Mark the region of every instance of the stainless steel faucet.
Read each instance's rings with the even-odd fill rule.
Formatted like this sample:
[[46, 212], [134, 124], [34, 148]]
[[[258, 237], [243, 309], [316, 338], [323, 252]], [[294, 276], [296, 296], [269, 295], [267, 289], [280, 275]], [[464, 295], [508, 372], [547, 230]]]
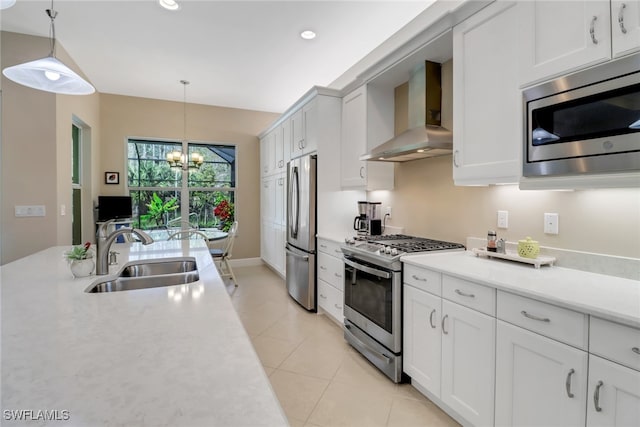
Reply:
[[107, 236], [107, 228], [113, 221], [112, 219], [101, 224], [98, 228], [96, 235], [97, 256], [96, 275], [104, 275], [108, 274], [108, 263], [109, 249], [118, 236], [126, 234], [133, 234], [139, 237], [143, 245], [147, 245], [153, 243], [153, 239], [142, 230], [130, 228], [119, 228]]

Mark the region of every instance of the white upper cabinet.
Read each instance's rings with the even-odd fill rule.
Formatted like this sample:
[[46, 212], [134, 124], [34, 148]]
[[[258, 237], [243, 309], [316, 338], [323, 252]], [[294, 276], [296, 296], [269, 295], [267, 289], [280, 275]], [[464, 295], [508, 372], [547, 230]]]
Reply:
[[640, 47], [640, 16], [638, 0], [609, 1], [605, 0], [565, 0], [559, 1], [541, 0], [525, 1], [520, 9], [521, 35], [521, 48], [519, 52], [521, 83], [523, 87], [546, 80], [637, 51]]
[[311, 153], [317, 150], [318, 131], [317, 126], [318, 121], [317, 100], [318, 99], [314, 98], [292, 114], [290, 119], [291, 123], [291, 129], [290, 158], [294, 158]]
[[276, 171], [276, 139], [277, 129], [265, 135], [260, 141], [261, 165], [261, 176], [270, 175]]
[[615, 58], [640, 50], [640, 0], [611, 0], [612, 40], [612, 56]]
[[370, 133], [367, 121], [372, 118], [368, 116], [368, 92], [365, 84], [344, 97], [342, 101], [342, 117], [340, 162], [341, 184], [342, 188], [363, 188], [369, 190], [389, 190], [394, 188], [394, 167], [392, 163], [372, 162], [360, 161], [360, 156], [367, 152]]
[[518, 182], [521, 174], [522, 130], [522, 104], [517, 61], [519, 46], [517, 35], [521, 32], [518, 23], [518, 10], [524, 3], [497, 1], [455, 27], [453, 35], [453, 105], [454, 131], [453, 176], [456, 185], [480, 185]]

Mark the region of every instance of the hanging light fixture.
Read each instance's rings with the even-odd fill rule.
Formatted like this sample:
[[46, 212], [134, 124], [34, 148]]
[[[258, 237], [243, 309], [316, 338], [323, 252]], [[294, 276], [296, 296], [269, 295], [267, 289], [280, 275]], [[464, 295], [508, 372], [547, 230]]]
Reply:
[[[203, 164], [204, 160], [203, 156], [195, 151], [190, 155], [177, 150], [167, 152], [166, 159], [170, 167], [180, 169], [187, 171], [191, 169], [198, 169]], [[183, 85], [184, 98], [183, 107], [183, 142], [187, 142], [186, 135], [186, 86], [190, 83], [184, 79], [179, 82]]]
[[51, 1], [51, 9], [46, 9], [46, 12], [50, 19], [50, 43], [51, 49], [48, 57], [28, 62], [5, 68], [2, 73], [9, 79], [24, 86], [36, 89], [60, 94], [75, 95], [87, 95], [95, 92], [95, 88], [89, 83], [55, 57], [56, 42], [54, 21], [58, 13], [53, 8], [53, 0]]

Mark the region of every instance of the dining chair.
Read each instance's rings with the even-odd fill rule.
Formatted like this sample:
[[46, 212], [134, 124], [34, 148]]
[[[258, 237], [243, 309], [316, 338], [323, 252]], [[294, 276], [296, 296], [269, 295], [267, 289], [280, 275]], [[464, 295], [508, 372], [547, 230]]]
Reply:
[[169, 233], [168, 240], [184, 240], [194, 238], [203, 238], [208, 244], [208, 238], [206, 234], [198, 230], [191, 229], [187, 230], [179, 230], [173, 233]]
[[234, 221], [229, 231], [225, 242], [223, 248], [211, 248], [210, 253], [222, 278], [230, 276], [236, 288], [238, 285], [236, 278], [229, 262], [229, 261], [232, 256], [232, 251], [238, 227], [238, 222]]

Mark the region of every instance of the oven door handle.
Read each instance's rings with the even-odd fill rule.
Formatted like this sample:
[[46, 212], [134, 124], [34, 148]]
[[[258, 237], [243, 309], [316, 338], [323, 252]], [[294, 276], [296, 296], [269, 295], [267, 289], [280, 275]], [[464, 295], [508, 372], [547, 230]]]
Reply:
[[[387, 356], [383, 354], [372, 348], [353, 334], [354, 333], [350, 333], [350, 337], [354, 340], [356, 345], [362, 353], [367, 353], [379, 359], [386, 364], [391, 364], [391, 359]], [[344, 325], [349, 330], [351, 329], [351, 325]]]
[[386, 279], [390, 279], [392, 276], [392, 274], [386, 271], [375, 269], [355, 262], [347, 258], [343, 258], [344, 262], [355, 269]]

